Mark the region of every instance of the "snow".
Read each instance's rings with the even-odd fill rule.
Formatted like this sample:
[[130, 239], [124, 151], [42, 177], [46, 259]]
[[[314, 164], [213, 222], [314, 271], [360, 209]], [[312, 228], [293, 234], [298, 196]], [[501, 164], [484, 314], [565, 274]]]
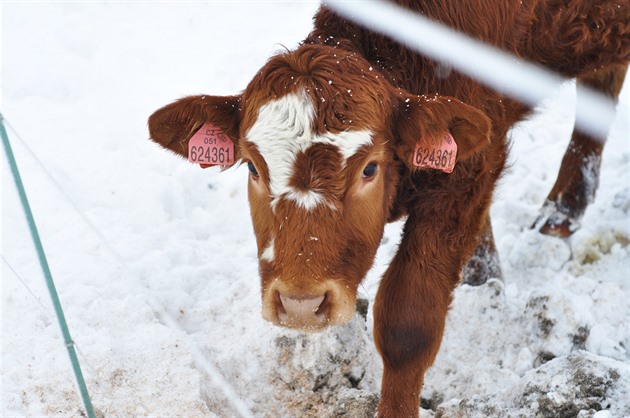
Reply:
[[[107, 416], [237, 416], [238, 401], [227, 399], [217, 369], [239, 400], [254, 416], [361, 416], [373, 411], [379, 391], [381, 364], [372, 342], [372, 305], [380, 276], [398, 246], [401, 224], [389, 224], [374, 266], [358, 292], [370, 302], [365, 318], [358, 314], [350, 324], [317, 334], [302, 334], [274, 327], [262, 320], [256, 253], [245, 188], [246, 166], [225, 171], [198, 169], [147, 141], [146, 118], [157, 108], [181, 96], [200, 93], [227, 94], [238, 93], [273, 52], [294, 47], [308, 33], [317, 2], [7, 2], [2, 5], [3, 67], [2, 113], [10, 125], [9, 133], [95, 408]], [[530, 229], [553, 183], [572, 128], [575, 95], [569, 82], [533, 117], [512, 130], [511, 168], [496, 191], [491, 215], [505, 279], [478, 287], [460, 286], [456, 291], [441, 352], [425, 379], [422, 416], [501, 417], [559, 416], [587, 418], [630, 417], [629, 258], [629, 86], [622, 91], [620, 109], [603, 156], [599, 191], [583, 219], [581, 228], [568, 240], [544, 236]], [[82, 407], [58, 327], [4, 156], [2, 178], [2, 331], [2, 416], [80, 416]], [[45, 167], [45, 172], [24, 144]]]

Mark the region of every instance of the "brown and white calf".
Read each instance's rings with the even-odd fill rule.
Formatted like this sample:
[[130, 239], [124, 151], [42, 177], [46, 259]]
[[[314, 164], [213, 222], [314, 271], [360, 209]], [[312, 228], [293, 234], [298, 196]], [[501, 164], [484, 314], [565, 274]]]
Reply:
[[[424, 373], [434, 360], [441, 341], [453, 289], [460, 282], [462, 269], [474, 253], [474, 261], [466, 271], [468, 283], [482, 283], [489, 274], [500, 274], [492, 263], [494, 248], [488, 213], [494, 185], [504, 169], [507, 151], [506, 131], [529, 112], [527, 107], [375, 33], [344, 20], [323, 6], [315, 17], [315, 28], [298, 49], [272, 57], [240, 95], [221, 97], [207, 95], [183, 98], [156, 111], [148, 120], [152, 140], [198, 164], [229, 166], [241, 161], [249, 167], [248, 193], [258, 249], [264, 318], [276, 324], [299, 329], [315, 330], [348, 321], [354, 314], [357, 287], [372, 264], [386, 222], [407, 216], [400, 246], [380, 284], [374, 307], [374, 337], [384, 363], [379, 416], [416, 416]], [[464, 1], [396, 1], [400, 4], [528, 60], [537, 62], [617, 99], [630, 55], [630, 6], [627, 0], [519, 1], [487, 0], [483, 7]], [[597, 174], [603, 142], [575, 130], [556, 184], [550, 194], [540, 224], [543, 232], [567, 237], [593, 196], [593, 188], [586, 178]]]

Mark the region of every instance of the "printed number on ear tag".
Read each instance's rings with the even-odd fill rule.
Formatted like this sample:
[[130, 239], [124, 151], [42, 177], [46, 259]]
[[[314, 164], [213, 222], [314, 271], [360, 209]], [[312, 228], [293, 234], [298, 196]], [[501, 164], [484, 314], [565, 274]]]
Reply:
[[457, 145], [450, 132], [446, 132], [438, 137], [439, 141], [431, 137], [424, 137], [419, 140], [414, 151], [413, 162], [415, 166], [419, 167], [436, 169], [447, 173], [451, 173], [455, 165], [457, 153]]
[[205, 123], [191, 138], [188, 145], [188, 161], [193, 163], [200, 164], [202, 168], [219, 165], [233, 165], [235, 160], [234, 151], [234, 143], [222, 129], [210, 123]]

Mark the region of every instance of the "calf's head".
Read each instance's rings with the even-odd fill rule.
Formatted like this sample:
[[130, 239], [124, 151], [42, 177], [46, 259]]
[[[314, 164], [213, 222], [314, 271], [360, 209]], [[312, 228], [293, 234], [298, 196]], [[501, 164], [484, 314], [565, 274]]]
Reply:
[[259, 267], [262, 285], [263, 317], [273, 323], [293, 328], [312, 330], [349, 321], [354, 313], [357, 287], [371, 266], [386, 223], [394, 206], [401, 177], [419, 169], [416, 151], [419, 141], [430, 143], [450, 132], [458, 145], [457, 160], [461, 161], [480, 151], [489, 140], [490, 121], [480, 112], [451, 98], [415, 96], [394, 87], [364, 59], [357, 54], [324, 46], [305, 45], [295, 51], [275, 56], [259, 71], [240, 96], [194, 96], [181, 99], [156, 111], [148, 120], [152, 140], [182, 156], [188, 157], [191, 137], [208, 124], [230, 143], [227, 153], [231, 151], [236, 158], [224, 160], [223, 168], [240, 161], [249, 168], [248, 194], [252, 219], [258, 246]]

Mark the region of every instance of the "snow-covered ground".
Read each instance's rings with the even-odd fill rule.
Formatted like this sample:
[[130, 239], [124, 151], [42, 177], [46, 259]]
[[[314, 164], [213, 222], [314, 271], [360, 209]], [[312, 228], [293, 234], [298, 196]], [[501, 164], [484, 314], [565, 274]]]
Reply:
[[[166, 153], [147, 140], [146, 119], [157, 108], [181, 96], [200, 93], [231, 94], [240, 91], [272, 52], [294, 47], [309, 31], [317, 2], [5, 2], [2, 6], [2, 113], [10, 125], [10, 135], [95, 408], [106, 416], [221, 417], [238, 415], [215, 374], [217, 369], [239, 400], [257, 417], [300, 416], [369, 416], [377, 400], [381, 364], [371, 341], [372, 309], [349, 325], [306, 336], [272, 326], [262, 320], [255, 248], [245, 189], [247, 168], [202, 170]], [[554, 180], [571, 131], [575, 96], [569, 83], [544, 105], [542, 112], [513, 130], [512, 167], [497, 190], [492, 215], [505, 278], [479, 287], [461, 286], [456, 292], [441, 353], [427, 375], [423, 396], [424, 417], [630, 417], [629, 258], [629, 88], [622, 91], [620, 110], [604, 154], [601, 183], [596, 202], [587, 210], [582, 228], [568, 240], [545, 237], [529, 229]], [[82, 408], [66, 352], [6, 162], [2, 156], [2, 298], [2, 416], [81, 416]], [[381, 274], [398, 244], [401, 224], [389, 225], [375, 264], [359, 292], [372, 303]]]

